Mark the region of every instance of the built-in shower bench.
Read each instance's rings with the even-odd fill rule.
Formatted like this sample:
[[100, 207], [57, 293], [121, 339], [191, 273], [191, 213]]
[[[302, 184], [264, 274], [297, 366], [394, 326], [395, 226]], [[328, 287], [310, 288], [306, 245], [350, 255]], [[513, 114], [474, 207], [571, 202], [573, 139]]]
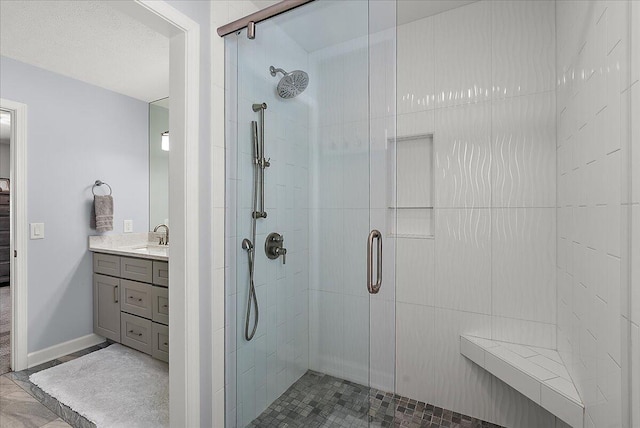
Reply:
[[556, 350], [535, 347], [503, 342], [465, 335], [461, 335], [460, 340], [460, 353], [527, 397], [574, 428], [583, 428], [584, 406], [565, 366]]

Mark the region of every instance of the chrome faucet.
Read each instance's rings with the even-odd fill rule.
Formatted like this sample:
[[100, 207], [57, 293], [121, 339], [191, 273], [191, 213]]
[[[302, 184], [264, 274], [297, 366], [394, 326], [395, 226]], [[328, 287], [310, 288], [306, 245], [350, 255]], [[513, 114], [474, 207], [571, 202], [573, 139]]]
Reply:
[[159, 228], [164, 227], [166, 231], [165, 237], [160, 237], [159, 241], [159, 245], [164, 245], [168, 246], [169, 244], [169, 227], [165, 224], [159, 224], [161, 225], [157, 225], [154, 229], [154, 232], [157, 232]]

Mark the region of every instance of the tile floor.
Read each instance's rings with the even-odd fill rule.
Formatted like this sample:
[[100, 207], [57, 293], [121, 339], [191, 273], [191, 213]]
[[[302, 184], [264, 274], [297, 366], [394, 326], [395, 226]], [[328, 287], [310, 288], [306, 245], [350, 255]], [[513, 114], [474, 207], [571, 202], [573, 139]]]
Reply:
[[[312, 371], [308, 372], [301, 378], [249, 425], [258, 428], [289, 428], [300, 427], [311, 428], [358, 427], [467, 428], [501, 428], [496, 425], [404, 397], [368, 388], [358, 384]], [[110, 344], [106, 342], [21, 372], [11, 372], [0, 376], [0, 427], [23, 428], [60, 428], [72, 426], [78, 428], [95, 428], [94, 424], [44, 392], [28, 380], [31, 374], [79, 357], [103, 348]]]
[[106, 347], [110, 344], [106, 342], [20, 372], [10, 372], [0, 376], [0, 427], [23, 428], [61, 428], [65, 427], [86, 428], [95, 428], [95, 425], [40, 389], [29, 381], [29, 376], [34, 373], [63, 363]]
[[10, 286], [2, 286], [0, 289], [0, 375], [10, 371], [10, 339], [11, 317], [11, 301]]
[[309, 428], [321, 427], [326, 428], [341, 427], [387, 427], [436, 428], [445, 427], [452, 428], [473, 427], [500, 428], [499, 426], [444, 409], [396, 395], [368, 388], [358, 384], [312, 371], [308, 371], [280, 397], [249, 425], [250, 427], [263, 428], [273, 427], [284, 428], [302, 427]]

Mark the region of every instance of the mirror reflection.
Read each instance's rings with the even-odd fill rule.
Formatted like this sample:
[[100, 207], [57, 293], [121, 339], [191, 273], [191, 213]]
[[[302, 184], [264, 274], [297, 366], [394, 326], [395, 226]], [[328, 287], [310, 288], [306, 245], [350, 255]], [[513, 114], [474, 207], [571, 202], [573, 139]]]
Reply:
[[162, 224], [169, 225], [168, 206], [169, 166], [169, 150], [170, 146], [169, 129], [169, 97], [149, 103], [149, 224], [150, 230], [154, 230], [155, 226]]

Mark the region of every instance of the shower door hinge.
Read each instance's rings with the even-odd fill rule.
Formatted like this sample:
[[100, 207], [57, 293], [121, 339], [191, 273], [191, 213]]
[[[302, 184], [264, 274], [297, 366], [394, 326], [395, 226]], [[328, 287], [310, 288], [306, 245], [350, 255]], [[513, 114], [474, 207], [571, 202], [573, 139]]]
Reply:
[[14, 258], [17, 258], [17, 250], [14, 250]]

